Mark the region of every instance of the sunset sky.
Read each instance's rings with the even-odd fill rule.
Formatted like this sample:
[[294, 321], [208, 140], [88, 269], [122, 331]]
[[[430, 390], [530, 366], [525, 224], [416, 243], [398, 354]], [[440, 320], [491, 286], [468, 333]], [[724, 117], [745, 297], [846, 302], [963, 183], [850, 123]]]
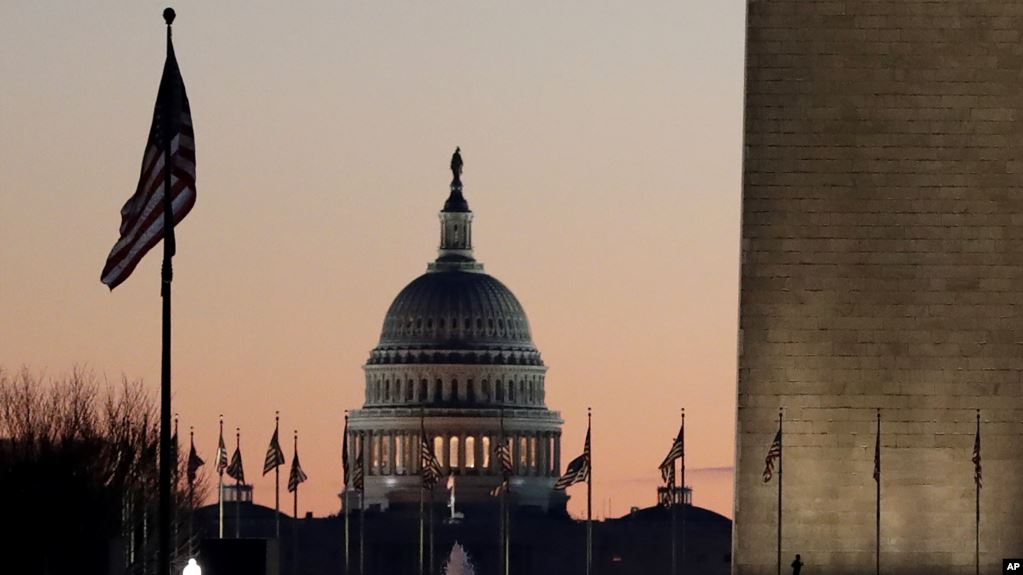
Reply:
[[[273, 507], [273, 475], [259, 476], [278, 408], [284, 437], [299, 429], [302, 464], [311, 479], [301, 489], [301, 507], [319, 516], [338, 512], [341, 483], [340, 440], [344, 410], [363, 405], [363, 368], [392, 298], [435, 257], [439, 238], [438, 212], [448, 192], [450, 153], [461, 145], [477, 258], [520, 298], [547, 366], [546, 401], [564, 417], [563, 463], [582, 450], [587, 405], [593, 407], [594, 498], [597, 516], [654, 504], [659, 464], [677, 430], [680, 406], [687, 412], [687, 469], [695, 503], [732, 517], [744, 11], [743, 0], [620, 2], [353, 2], [310, 0], [299, 3], [259, 1], [176, 1], [175, 49], [191, 103], [196, 135], [198, 201], [178, 230], [174, 285], [174, 406], [185, 429], [194, 424], [199, 455], [213, 462], [219, 413], [231, 435], [241, 426], [244, 460], [259, 503]], [[0, 366], [59, 375], [83, 364], [112, 380], [141, 377], [156, 396], [160, 377], [159, 250], [153, 250], [125, 283], [112, 292], [99, 282], [100, 269], [117, 236], [121, 206], [134, 191], [164, 59], [163, 2], [0, 2]], [[571, 513], [585, 513], [585, 487], [572, 487]]]

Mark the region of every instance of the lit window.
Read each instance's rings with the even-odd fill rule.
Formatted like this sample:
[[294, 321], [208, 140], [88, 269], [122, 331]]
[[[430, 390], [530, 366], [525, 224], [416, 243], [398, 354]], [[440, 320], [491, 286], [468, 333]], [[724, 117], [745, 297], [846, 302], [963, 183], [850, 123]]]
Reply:
[[537, 442], [536, 438], [531, 436], [529, 439], [530, 453], [530, 465], [533, 470], [537, 469], [538, 464], [537, 451]]
[[491, 442], [489, 436], [482, 436], [482, 468], [486, 469], [490, 469], [490, 449]]
[[434, 439], [433, 452], [439, 463], [443, 464], [442, 460], [444, 453], [444, 439], [440, 436], [435, 436]]
[[471, 436], [466, 438], [465, 445], [465, 467], [473, 470], [476, 466], [475, 461], [475, 438]]
[[528, 443], [527, 438], [523, 436], [519, 440], [519, 463], [522, 468], [526, 468], [528, 464]]
[[396, 474], [404, 474], [405, 468], [404, 456], [405, 452], [405, 442], [406, 438], [402, 435], [397, 435], [395, 443], [395, 457], [396, 461], [395, 470]]
[[381, 474], [387, 474], [390, 472], [390, 442], [387, 436], [381, 438]]
[[377, 472], [380, 468], [380, 438], [374, 434], [370, 439], [371, 445], [371, 450], [372, 458], [371, 467], [374, 472]]
[[450, 440], [450, 448], [448, 462], [449, 460], [449, 469], [453, 470], [459, 468], [459, 437], [452, 437]]

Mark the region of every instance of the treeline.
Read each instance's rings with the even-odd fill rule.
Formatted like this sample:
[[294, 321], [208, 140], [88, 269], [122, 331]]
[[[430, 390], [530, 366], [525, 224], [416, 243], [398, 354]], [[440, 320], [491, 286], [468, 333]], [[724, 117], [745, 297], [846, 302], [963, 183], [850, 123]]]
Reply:
[[[4, 536], [0, 540], [6, 572], [36, 574], [99, 574], [122, 573], [143, 574], [156, 572], [158, 488], [159, 419], [155, 400], [138, 381], [122, 380], [113, 384], [78, 366], [69, 373], [55, 377], [34, 373], [25, 367], [14, 373], [0, 366], [0, 493]], [[177, 484], [175, 491], [175, 526], [177, 555], [184, 559], [190, 546], [188, 522], [190, 513], [206, 496], [202, 470], [193, 488], [186, 485], [183, 460], [187, 455], [187, 436], [184, 449], [178, 449]]]

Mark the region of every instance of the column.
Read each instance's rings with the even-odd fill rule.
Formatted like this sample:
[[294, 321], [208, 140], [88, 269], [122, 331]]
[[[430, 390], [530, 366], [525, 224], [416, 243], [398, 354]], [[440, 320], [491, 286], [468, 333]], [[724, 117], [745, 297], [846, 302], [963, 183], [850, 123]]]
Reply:
[[544, 477], [548, 475], [547, 462], [547, 450], [548, 436], [547, 432], [540, 432], [538, 435], [538, 454], [539, 460], [537, 468], [537, 475]]
[[561, 473], [560, 456], [561, 448], [560, 439], [561, 433], [555, 433], [554, 454], [554, 467], [552, 475], [556, 476]]

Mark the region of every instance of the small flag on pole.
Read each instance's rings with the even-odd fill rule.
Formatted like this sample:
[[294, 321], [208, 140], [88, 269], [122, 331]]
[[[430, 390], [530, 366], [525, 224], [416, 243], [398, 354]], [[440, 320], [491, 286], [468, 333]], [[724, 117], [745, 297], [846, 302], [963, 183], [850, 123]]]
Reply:
[[194, 444], [194, 440], [193, 438], [191, 445], [187, 463], [187, 480], [190, 485], [194, 483], [196, 479], [198, 470], [205, 463], [198, 455]]
[[428, 489], [432, 489], [438, 482], [442, 474], [442, 469], [440, 464], [436, 457], [425, 433], [425, 427], [421, 431], [421, 454], [420, 458], [421, 462], [421, 473], [423, 485]]
[[240, 446], [238, 446], [232, 456], [231, 461], [226, 470], [226, 474], [230, 477], [241, 483], [245, 483], [242, 459], [240, 451]]
[[591, 467], [590, 456], [590, 431], [588, 430], [586, 435], [583, 453], [569, 463], [564, 474], [557, 480], [553, 488], [556, 490], [564, 490], [568, 487], [574, 484], [587, 481], [590, 476]]
[[306, 481], [308, 477], [302, 469], [300, 465], [298, 453], [296, 448], [291, 466], [287, 488], [288, 492], [295, 492], [298, 488], [299, 484]]
[[508, 476], [512, 475], [514, 466], [513, 465], [509, 440], [502, 440], [496, 447], [496, 454], [500, 470], [503, 475]]
[[189, 213], [196, 200], [196, 158], [193, 127], [188, 100], [173, 48], [168, 37], [168, 50], [136, 191], [121, 209], [120, 237], [110, 251], [101, 274], [101, 281], [112, 290], [128, 278], [145, 254], [166, 235], [164, 190], [166, 177], [165, 152], [169, 151], [171, 166], [171, 203], [174, 221], [168, 236], [170, 255], [174, 255], [173, 227]]
[[356, 459], [352, 474], [352, 485], [355, 490], [362, 491], [364, 488], [364, 476], [363, 457], [361, 443], [361, 434], [360, 439], [356, 446]]
[[684, 426], [681, 427], [677, 436], [673, 443], [671, 448], [659, 467], [662, 475], [662, 479], [667, 483], [670, 471], [672, 478], [674, 475], [675, 461], [684, 457]]
[[266, 456], [263, 471], [263, 476], [272, 470], [286, 462], [285, 456], [279, 443], [278, 430], [276, 427], [271, 439]]
[[880, 444], [880, 434], [879, 429], [876, 437], [875, 446], [874, 461], [873, 478], [876, 482], [880, 482], [881, 473]]
[[974, 465], [974, 477], [977, 488], [982, 488], [982, 477], [981, 454], [981, 443], [979, 417], [978, 418], [977, 430], [976, 433], [972, 456], [972, 461]]
[[782, 445], [781, 430], [779, 429], [770, 447], [765, 460], [765, 469], [763, 473], [763, 482], [768, 482], [772, 479], [774, 471], [774, 462], [781, 457], [782, 449]]
[[675, 477], [676, 471], [674, 465], [670, 465], [666, 468], [662, 467], [662, 476], [665, 482], [665, 490], [661, 498], [662, 505], [669, 508], [673, 505], [675, 497]]
[[228, 458], [223, 435], [222, 422], [221, 424], [221, 429], [218, 446], [216, 470], [219, 475], [222, 475], [228, 466]]

